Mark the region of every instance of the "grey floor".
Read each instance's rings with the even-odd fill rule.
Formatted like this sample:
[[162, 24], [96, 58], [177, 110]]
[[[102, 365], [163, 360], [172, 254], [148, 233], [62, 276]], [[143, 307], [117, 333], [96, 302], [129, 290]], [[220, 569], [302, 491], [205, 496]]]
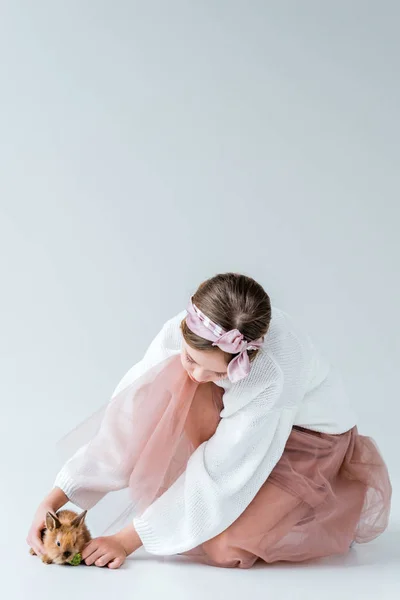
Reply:
[[19, 521], [17, 515], [6, 522], [4, 530], [10, 534], [9, 544], [2, 540], [0, 554], [1, 596], [8, 600], [71, 600], [75, 598], [95, 598], [99, 600], [113, 596], [146, 600], [164, 598], [178, 600], [214, 598], [221, 595], [230, 599], [267, 598], [295, 600], [300, 599], [346, 599], [354, 598], [392, 600], [400, 597], [400, 511], [394, 510], [389, 530], [377, 540], [367, 545], [354, 547], [346, 557], [335, 558], [304, 565], [289, 565], [257, 566], [248, 571], [218, 569], [192, 563], [185, 559], [157, 559], [140, 552], [126, 562], [123, 568], [117, 571], [84, 567], [70, 568], [44, 565], [35, 557], [30, 557], [24, 544], [25, 520]]

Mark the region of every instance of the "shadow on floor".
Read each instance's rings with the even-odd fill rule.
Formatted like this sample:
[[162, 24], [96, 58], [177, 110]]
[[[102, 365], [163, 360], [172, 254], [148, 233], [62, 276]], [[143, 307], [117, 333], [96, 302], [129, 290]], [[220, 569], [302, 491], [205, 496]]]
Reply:
[[[400, 568], [400, 529], [398, 530], [385, 532], [381, 537], [367, 544], [356, 544], [352, 547], [347, 555], [331, 557], [307, 562], [297, 563], [276, 563], [270, 565], [260, 562], [255, 565], [252, 570], [272, 569], [288, 569], [292, 570], [303, 569], [308, 569], [311, 565], [315, 568], [322, 567], [323, 569], [352, 568], [371, 566], [396, 566]], [[132, 560], [136, 562], [149, 561], [167, 563], [172, 565], [175, 564], [181, 566], [183, 562], [188, 562], [194, 566], [195, 562], [191, 558], [178, 556], [170, 557], [157, 557], [153, 555], [143, 554], [132, 556], [128, 561]], [[198, 563], [197, 566], [201, 568], [208, 565]]]

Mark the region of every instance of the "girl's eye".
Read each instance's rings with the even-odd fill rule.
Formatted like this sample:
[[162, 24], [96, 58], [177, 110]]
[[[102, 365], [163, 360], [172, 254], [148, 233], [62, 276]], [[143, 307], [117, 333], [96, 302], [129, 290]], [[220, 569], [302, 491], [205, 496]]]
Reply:
[[61, 546], [60, 541], [57, 541], [56, 543], [59, 548]]
[[[196, 362], [187, 354], [185, 354], [186, 361], [191, 364], [193, 364]], [[226, 377], [226, 373], [216, 373], [216, 376], [219, 378], [224, 378]]]

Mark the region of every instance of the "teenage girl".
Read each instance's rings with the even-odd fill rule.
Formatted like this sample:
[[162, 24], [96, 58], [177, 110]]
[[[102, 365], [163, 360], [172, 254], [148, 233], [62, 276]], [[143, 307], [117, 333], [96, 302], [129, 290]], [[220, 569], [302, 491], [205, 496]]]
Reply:
[[118, 569], [127, 557], [143, 545], [148, 552], [157, 555], [187, 554], [216, 566], [249, 568], [257, 561], [300, 561], [347, 552], [353, 542], [369, 542], [385, 530], [389, 515], [391, 488], [386, 466], [372, 440], [359, 434], [339, 377], [310, 341], [284, 312], [272, 307], [267, 293], [256, 281], [238, 273], [220, 274], [202, 283], [190, 300], [186, 310], [166, 322], [139, 363], [132, 367], [119, 383], [105, 412], [97, 433], [71, 457], [58, 474], [54, 488], [39, 506], [27, 540], [38, 554], [43, 553], [40, 537], [47, 511], [55, 512], [69, 500], [83, 509], [90, 509], [108, 492], [130, 487], [129, 524], [117, 533], [92, 540], [83, 551], [85, 563]]

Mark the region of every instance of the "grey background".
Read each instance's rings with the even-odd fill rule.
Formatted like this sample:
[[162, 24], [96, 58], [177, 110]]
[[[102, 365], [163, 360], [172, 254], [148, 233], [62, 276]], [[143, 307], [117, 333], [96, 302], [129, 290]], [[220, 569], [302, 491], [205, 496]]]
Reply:
[[[359, 429], [376, 438], [389, 464], [396, 492], [400, 476], [398, 461], [399, 282], [399, 50], [399, 3], [394, 1], [201, 1], [0, 1], [0, 129], [1, 401], [0, 442], [2, 479], [1, 507], [18, 556], [25, 554], [24, 539], [33, 510], [52, 483], [58, 463], [53, 446], [62, 435], [105, 402], [124, 373], [141, 355], [165, 320], [184, 308], [188, 297], [202, 280], [220, 271], [242, 271], [262, 282], [276, 304], [297, 318], [342, 372], [359, 417]], [[27, 578], [19, 579], [18, 597], [29, 592], [41, 565], [29, 563]], [[379, 551], [371, 560], [382, 568]], [[399, 512], [395, 493], [393, 523]], [[384, 558], [393, 561], [393, 546]]]

